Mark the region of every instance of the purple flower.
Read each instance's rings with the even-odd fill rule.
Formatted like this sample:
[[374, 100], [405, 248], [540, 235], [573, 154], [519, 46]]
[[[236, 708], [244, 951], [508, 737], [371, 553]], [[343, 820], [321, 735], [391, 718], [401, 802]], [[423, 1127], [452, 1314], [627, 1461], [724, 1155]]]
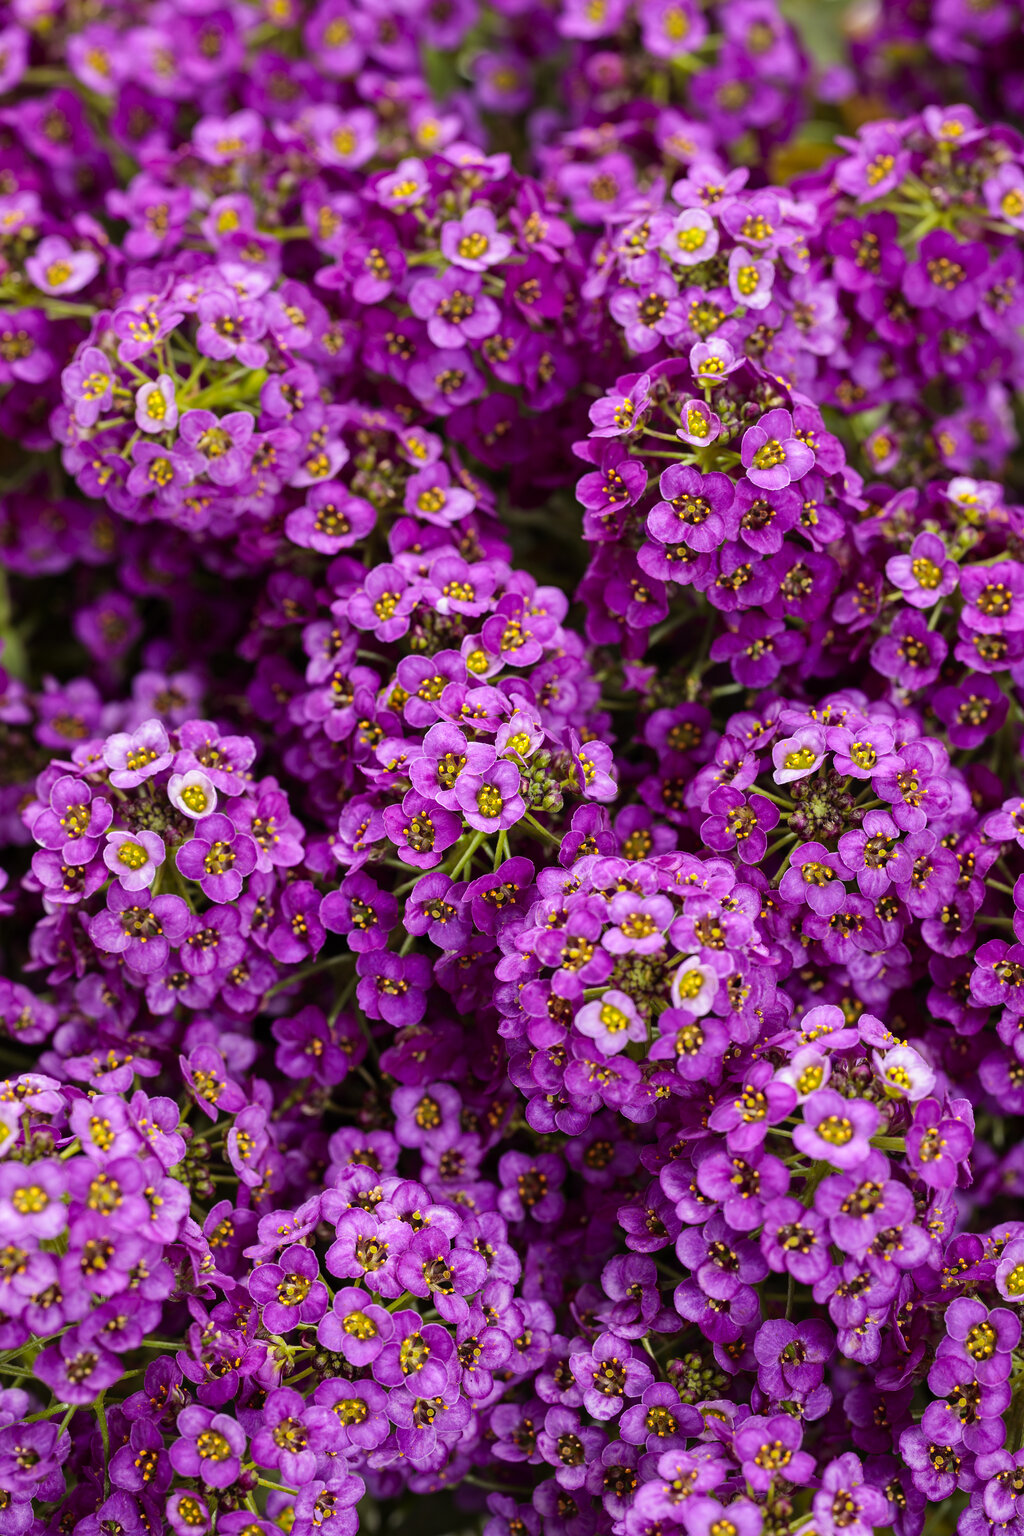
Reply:
[[46, 294], [57, 295], [77, 293], [87, 286], [100, 270], [100, 257], [92, 250], [75, 250], [62, 235], [49, 235], [40, 241], [33, 255], [25, 260], [25, 272], [37, 289]]
[[507, 1152], [500, 1159], [498, 1172], [502, 1187], [498, 1199], [498, 1208], [507, 1220], [520, 1220], [529, 1213], [536, 1221], [549, 1222], [556, 1221], [565, 1207], [561, 1187], [564, 1171], [561, 1161], [556, 1155], [544, 1153], [533, 1159], [525, 1153]]
[[387, 951], [375, 951], [360, 955], [357, 964], [358, 983], [355, 995], [360, 1006], [369, 1018], [379, 1018], [398, 1029], [420, 1022], [427, 1004], [426, 990], [431, 977], [431, 964], [425, 957], [417, 955], [399, 956]]
[[762, 688], [773, 682], [784, 666], [788, 666], [802, 654], [805, 644], [803, 637], [786, 628], [782, 621], [753, 614], [742, 614], [734, 632], [719, 635], [712, 643], [711, 656], [714, 661], [729, 661], [734, 678], [745, 687]]
[[823, 1088], [812, 1094], [803, 1106], [803, 1121], [793, 1132], [794, 1146], [807, 1156], [828, 1162], [841, 1169], [852, 1169], [863, 1163], [870, 1153], [869, 1139], [877, 1129], [879, 1121], [878, 1109], [872, 1104], [861, 1099], [845, 1099], [832, 1088]]
[[1009, 1405], [1012, 1393], [1007, 1380], [982, 1381], [978, 1379], [971, 1359], [956, 1352], [937, 1356], [928, 1374], [928, 1387], [938, 1398], [926, 1407], [921, 1422], [922, 1431], [939, 1444], [951, 1446], [963, 1445], [969, 1450], [983, 1453], [1002, 1447], [1006, 1430], [1001, 1415]]
[[886, 576], [903, 594], [906, 601], [916, 608], [925, 609], [954, 591], [958, 580], [958, 567], [948, 557], [945, 546], [940, 538], [932, 533], [925, 532], [917, 535], [912, 544], [909, 554], [893, 556], [886, 563]]
[[756, 1494], [766, 1494], [777, 1477], [798, 1485], [805, 1484], [813, 1478], [815, 1469], [814, 1457], [801, 1449], [802, 1433], [800, 1425], [787, 1414], [777, 1414], [770, 1417], [753, 1416], [745, 1421], [734, 1436], [734, 1448], [748, 1486]]
[[53, 1240], [65, 1231], [67, 1220], [67, 1209], [64, 1203], [65, 1182], [60, 1176], [61, 1169], [55, 1164], [47, 1161], [39, 1161], [27, 1166], [7, 1162], [0, 1166], [0, 1218], [13, 1243]]
[[383, 206], [400, 211], [408, 209], [423, 201], [429, 190], [429, 181], [422, 162], [414, 158], [407, 158], [400, 161], [394, 171], [375, 178], [372, 184], [375, 197]]
[[839, 857], [820, 843], [812, 841], [800, 845], [791, 855], [790, 864], [779, 885], [780, 894], [785, 900], [806, 903], [812, 911], [820, 915], [830, 915], [839, 911], [846, 899], [844, 881], [846, 870]]
[[55, 1344], [44, 1349], [34, 1361], [33, 1372], [54, 1394], [58, 1401], [74, 1405], [84, 1405], [92, 1403], [122, 1376], [123, 1368], [119, 1357], [96, 1344], [85, 1344], [77, 1328], [72, 1328]]
[[1005, 1307], [989, 1308], [977, 1298], [959, 1297], [952, 1302], [945, 1316], [946, 1337], [938, 1345], [937, 1358], [951, 1356], [972, 1361], [977, 1380], [985, 1382], [1005, 1381], [1010, 1374], [1011, 1354], [1020, 1341], [1021, 1325], [1018, 1316]]
[[612, 988], [605, 991], [602, 997], [585, 1004], [574, 1017], [574, 1025], [581, 1033], [596, 1041], [605, 1055], [613, 1055], [623, 1050], [632, 1042], [638, 1043], [647, 1040], [647, 1025], [637, 1012], [634, 1002], [626, 993]]
[[286, 1333], [296, 1326], [318, 1323], [327, 1309], [327, 1289], [319, 1277], [319, 1267], [315, 1255], [305, 1246], [294, 1244], [286, 1248], [276, 1262], [260, 1265], [250, 1276], [248, 1284], [250, 1296], [261, 1306], [263, 1323], [269, 1332], [276, 1334]]
[[837, 144], [851, 152], [850, 158], [840, 161], [835, 174], [836, 183], [859, 201], [868, 202], [885, 197], [897, 187], [910, 166], [910, 155], [904, 147], [901, 135], [895, 124], [884, 122], [868, 124], [860, 132], [857, 139], [837, 138]]
[[[771, 303], [775, 274], [774, 264], [769, 260], [759, 260], [752, 252], [736, 246], [730, 253], [728, 269], [729, 290], [736, 304], [756, 312], [765, 309]], [[774, 426], [765, 429], [769, 436], [778, 429]], [[793, 473], [790, 478], [799, 478], [799, 473]]]
[[55, 780], [49, 790], [48, 805], [34, 817], [31, 827], [33, 838], [45, 848], [59, 850], [64, 863], [70, 865], [84, 865], [93, 858], [113, 819], [113, 810], [109, 801], [90, 787], [86, 781], [69, 775], [62, 775]]
[[166, 731], [157, 719], [147, 721], [132, 733], [116, 733], [106, 739], [103, 748], [103, 760], [111, 770], [109, 782], [120, 789], [132, 789], [167, 768], [174, 759]]
[[180, 1438], [173, 1442], [169, 1451], [171, 1465], [181, 1477], [198, 1477], [208, 1488], [225, 1488], [235, 1481], [241, 1471], [241, 1459], [247, 1447], [247, 1436], [238, 1421], [227, 1414], [215, 1412], [198, 1404], [191, 1404], [179, 1412], [176, 1423]]
[[357, 1287], [345, 1287], [335, 1293], [330, 1309], [320, 1322], [317, 1331], [318, 1341], [326, 1348], [340, 1354], [357, 1369], [373, 1364], [392, 1335], [394, 1326], [392, 1314], [369, 1300], [365, 1291]]
[[101, 350], [93, 346], [85, 346], [75, 359], [62, 373], [61, 380], [65, 400], [71, 402], [75, 421], [82, 427], [92, 427], [111, 404], [114, 381], [114, 374], [110, 361]]
[[234, 902], [241, 893], [243, 881], [256, 867], [257, 857], [256, 845], [251, 837], [238, 831], [227, 815], [216, 812], [196, 822], [194, 836], [178, 849], [175, 860], [177, 869], [186, 879], [198, 881], [205, 896], [214, 903]]
[[972, 1129], [962, 1120], [944, 1112], [936, 1099], [925, 1098], [915, 1105], [913, 1124], [906, 1131], [907, 1155], [920, 1178], [931, 1188], [950, 1189], [957, 1183], [959, 1172], [970, 1152], [973, 1141]]
[[451, 268], [437, 277], [424, 277], [415, 282], [409, 294], [409, 303], [414, 315], [426, 322], [429, 339], [438, 348], [458, 349], [469, 342], [478, 342], [498, 331], [501, 313], [495, 301], [483, 291], [483, 279], [474, 272], [467, 276], [457, 268]]
[[280, 901], [278, 923], [272, 928], [267, 941], [267, 948], [274, 958], [285, 965], [296, 964], [319, 953], [325, 939], [325, 930], [320, 918], [321, 896], [311, 881], [295, 881], [283, 890]]
[[1006, 561], [988, 567], [968, 566], [962, 570], [960, 581], [964, 605], [962, 621], [969, 629], [987, 635], [1008, 633], [1015, 634], [1024, 628], [1024, 568], [1019, 563]]
[[218, 418], [214, 412], [204, 409], [192, 409], [185, 412], [179, 424], [180, 439], [192, 453], [197, 467], [205, 472], [214, 485], [229, 486], [237, 484], [248, 470], [251, 462], [250, 445], [254, 429], [253, 416], [245, 411], [235, 411]]
[[704, 475], [693, 467], [672, 464], [660, 475], [659, 486], [663, 500], [655, 504], [648, 515], [647, 528], [651, 536], [667, 544], [683, 544], [699, 552], [709, 552], [736, 535], [740, 517], [734, 509], [735, 495], [732, 483], [727, 476], [717, 471]]
[[774, 409], [764, 414], [756, 425], [745, 430], [741, 444], [741, 457], [748, 479], [756, 486], [770, 490], [779, 489], [806, 475], [814, 465], [814, 452], [794, 434], [792, 414], [786, 409]]
[[285, 531], [291, 542], [326, 555], [332, 555], [359, 542], [373, 529], [377, 516], [372, 506], [360, 497], [354, 496], [337, 481], [326, 481], [312, 486], [303, 506], [289, 513], [285, 521]]
[[883, 676], [889, 678], [900, 687], [910, 690], [927, 687], [935, 682], [947, 653], [947, 645], [942, 636], [929, 629], [923, 616], [915, 611], [905, 611], [898, 614], [889, 633], [875, 641], [870, 653], [871, 665]]
[[588, 1351], [581, 1351], [570, 1356], [570, 1369], [583, 1395], [583, 1406], [591, 1416], [602, 1421], [614, 1418], [620, 1413], [627, 1399], [641, 1397], [654, 1380], [653, 1373], [645, 1360], [633, 1355], [631, 1346], [612, 1333], [606, 1332], [598, 1336]]
[[108, 909], [89, 920], [89, 938], [104, 953], [120, 955], [132, 969], [146, 976], [162, 970], [168, 961], [171, 944], [177, 946], [186, 935], [190, 920], [189, 909], [180, 897], [168, 894], [151, 897], [147, 889], [129, 893], [118, 883], [107, 894]]
[[613, 319], [623, 327], [626, 347], [635, 352], [647, 352], [657, 346], [660, 338], [677, 335], [684, 326], [684, 314], [675, 281], [667, 273], [659, 271], [639, 288], [622, 286], [616, 289], [609, 302], [609, 311]]
[[515, 764], [497, 756], [493, 749], [482, 744], [472, 744], [467, 748], [466, 763], [455, 784], [455, 797], [466, 821], [471, 827], [489, 834], [507, 830], [518, 822], [525, 813], [525, 803], [520, 793], [520, 770]]
[[513, 248], [509, 236], [498, 233], [493, 210], [481, 204], [473, 204], [461, 219], [447, 222], [441, 226], [440, 247], [443, 255], [456, 266], [472, 272], [481, 272], [505, 260]]
[[931, 702], [936, 713], [946, 726], [950, 744], [955, 748], [972, 751], [1002, 727], [1009, 709], [1009, 698], [990, 677], [973, 676], [960, 685], [939, 689]]
[[151, 886], [166, 855], [162, 838], [155, 833], [141, 830], [137, 833], [108, 832], [102, 858], [107, 867], [118, 879], [124, 890], [132, 892], [142, 890]]
[[433, 868], [441, 862], [444, 852], [458, 842], [463, 828], [460, 819], [437, 805], [415, 790], [409, 790], [399, 806], [387, 806], [383, 813], [384, 827], [388, 837], [398, 848], [398, 855], [402, 862], [424, 870]]
[[824, 1472], [821, 1489], [814, 1494], [812, 1508], [815, 1525], [823, 1536], [836, 1536], [837, 1532], [844, 1531], [850, 1536], [870, 1536], [873, 1530], [884, 1525], [889, 1518], [887, 1501], [881, 1490], [866, 1481], [862, 1465], [856, 1453], [846, 1452], [831, 1462]]
[[178, 410], [173, 379], [162, 373], [155, 381], [140, 386], [135, 393], [135, 404], [134, 419], [139, 430], [150, 433], [158, 433], [172, 430], [178, 423]]
[[910, 303], [922, 309], [938, 305], [948, 321], [963, 322], [977, 309], [979, 280], [989, 263], [989, 254], [982, 242], [962, 243], [946, 230], [932, 230], [921, 243], [918, 260], [908, 265], [903, 282], [903, 292]]

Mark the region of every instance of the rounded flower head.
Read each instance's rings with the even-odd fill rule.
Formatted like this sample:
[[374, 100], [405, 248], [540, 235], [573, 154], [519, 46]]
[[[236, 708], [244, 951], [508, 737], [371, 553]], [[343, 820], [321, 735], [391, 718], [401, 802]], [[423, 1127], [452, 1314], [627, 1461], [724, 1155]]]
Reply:
[[167, 784], [167, 795], [174, 807], [190, 819], [198, 821], [215, 812], [217, 803], [217, 793], [210, 778], [201, 770], [195, 769], [187, 772], [171, 774]]
[[807, 1156], [832, 1163], [836, 1167], [845, 1170], [855, 1168], [867, 1158], [870, 1152], [869, 1139], [878, 1128], [879, 1112], [873, 1104], [861, 1100], [845, 1099], [832, 1088], [823, 1088], [810, 1095], [803, 1107], [803, 1123], [797, 1126], [793, 1134], [794, 1145]]
[[226, 815], [216, 812], [197, 821], [193, 837], [178, 850], [175, 861], [178, 871], [188, 879], [198, 881], [205, 896], [215, 903], [234, 902], [241, 893], [243, 881], [257, 866], [257, 847], [252, 837], [238, 830]]
[[769, 490], [778, 489], [804, 477], [814, 465], [814, 453], [794, 432], [792, 415], [788, 410], [780, 408], [767, 412], [756, 425], [745, 430], [741, 444], [741, 457], [748, 479], [755, 485]]
[[165, 856], [164, 842], [157, 834], [142, 830], [137, 833], [111, 832], [107, 834], [103, 857], [106, 866], [118, 879], [126, 891], [139, 891], [152, 885]]

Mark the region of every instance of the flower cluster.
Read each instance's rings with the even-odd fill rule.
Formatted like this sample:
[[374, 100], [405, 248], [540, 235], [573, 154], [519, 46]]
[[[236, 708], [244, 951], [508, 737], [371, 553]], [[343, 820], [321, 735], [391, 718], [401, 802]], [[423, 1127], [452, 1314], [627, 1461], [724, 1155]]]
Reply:
[[982, 8], [959, 0], [941, 0], [919, 4], [898, 0], [876, 10], [869, 27], [852, 29], [851, 54], [860, 88], [902, 110], [911, 111], [936, 101], [970, 100], [989, 116], [1019, 118], [1022, 103], [1021, 52], [1022, 12], [1017, 2]]
[[[1024, 197], [1018, 7], [941, 1], [855, 17], [848, 69], [767, 0], [402, 0], [134, 0], [129, 6], [12, 0], [0, 17], [0, 1381], [0, 1536], [337, 1536], [425, 1529], [505, 1536], [1020, 1536], [1024, 1528], [1024, 1153], [1024, 490], [1019, 463]], [[937, 60], [928, 74], [907, 64], [921, 38]]]
[[866, 470], [913, 484], [928, 474], [999, 473], [1006, 454], [1018, 442], [1011, 404], [1023, 376], [1019, 329], [1024, 315], [1020, 232], [1024, 227], [1024, 153], [1017, 133], [1007, 125], [986, 126], [968, 105], [932, 105], [905, 120], [872, 122], [841, 144], [846, 153], [831, 170], [825, 194], [827, 213], [811, 242], [814, 263], [830, 271], [841, 292], [847, 324], [839, 357], [825, 364], [817, 396], [860, 419]]

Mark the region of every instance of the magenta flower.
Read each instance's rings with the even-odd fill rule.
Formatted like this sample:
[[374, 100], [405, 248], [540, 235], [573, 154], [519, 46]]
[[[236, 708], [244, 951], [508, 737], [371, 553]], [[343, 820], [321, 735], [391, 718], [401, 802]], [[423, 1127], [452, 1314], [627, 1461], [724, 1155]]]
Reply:
[[71, 403], [75, 421], [82, 427], [92, 427], [111, 404], [115, 377], [110, 361], [101, 350], [93, 346], [85, 346], [62, 373], [61, 380], [65, 401]]
[[137, 427], [144, 432], [155, 433], [173, 430], [178, 421], [178, 409], [173, 381], [167, 374], [162, 374], [153, 382], [140, 386], [135, 393], [135, 409], [134, 416]]
[[198, 881], [204, 894], [215, 903], [234, 902], [241, 893], [243, 881], [256, 867], [257, 851], [255, 843], [249, 835], [238, 830], [226, 815], [216, 812], [197, 822], [193, 837], [178, 849], [175, 860], [178, 871], [188, 879]]
[[315, 1256], [305, 1245], [293, 1244], [286, 1248], [275, 1263], [260, 1265], [249, 1278], [248, 1292], [260, 1306], [264, 1326], [270, 1333], [283, 1334], [296, 1327], [318, 1323], [326, 1310], [328, 1297], [326, 1287], [319, 1277], [319, 1266]]
[[512, 241], [508, 236], [498, 232], [493, 210], [481, 204], [473, 204], [461, 219], [447, 222], [441, 227], [440, 246], [443, 255], [456, 266], [472, 272], [481, 272], [505, 260], [512, 248]]
[[806, 475], [814, 466], [814, 452], [794, 434], [792, 415], [787, 409], [775, 409], [764, 414], [757, 424], [744, 432], [741, 444], [741, 459], [749, 480], [755, 485], [770, 490], [779, 489]]
[[136, 833], [108, 832], [103, 852], [104, 863], [119, 881], [124, 890], [133, 892], [142, 890], [151, 886], [166, 855], [164, 843], [160, 835], [143, 829]]
[[90, 787], [86, 781], [69, 775], [57, 777], [50, 788], [48, 805], [37, 813], [31, 823], [32, 836], [45, 848], [59, 850], [64, 863], [70, 865], [85, 865], [93, 858], [99, 847], [100, 841], [113, 821], [113, 810], [109, 800]]
[[103, 748], [103, 760], [111, 771], [110, 783], [122, 790], [135, 788], [170, 765], [173, 756], [166, 730], [157, 719], [147, 721], [132, 733], [117, 733], [107, 738]]
[[394, 1325], [392, 1315], [385, 1309], [370, 1301], [365, 1291], [357, 1287], [344, 1287], [335, 1293], [330, 1309], [320, 1322], [317, 1331], [317, 1339], [326, 1348], [343, 1355], [347, 1361], [358, 1369], [372, 1364], [392, 1336]]
[[234, 1417], [191, 1403], [177, 1415], [177, 1426], [180, 1438], [172, 1443], [169, 1454], [174, 1471], [184, 1477], [198, 1477], [208, 1488], [225, 1488], [235, 1481], [241, 1470], [241, 1459], [247, 1447], [247, 1435]]
[[387, 806], [383, 813], [384, 828], [388, 837], [398, 848], [398, 855], [402, 862], [424, 870], [435, 868], [440, 863], [445, 851], [457, 842], [463, 831], [460, 818], [436, 804], [415, 790], [408, 790], [399, 806]]
[[93, 250], [75, 250], [62, 235], [50, 235], [41, 240], [34, 253], [25, 260], [25, 272], [37, 289], [46, 294], [57, 295], [77, 293], [91, 282], [100, 269], [100, 258]]
[[132, 969], [147, 976], [162, 969], [168, 961], [171, 945], [177, 946], [184, 939], [191, 921], [187, 904], [177, 895], [167, 894], [151, 897], [147, 889], [129, 893], [119, 882], [107, 892], [108, 908], [89, 920], [89, 938], [104, 953], [122, 956]]
[[908, 554], [892, 556], [886, 563], [886, 576], [903, 594], [906, 601], [916, 608], [925, 609], [954, 591], [958, 580], [958, 567], [948, 557], [945, 546], [940, 538], [933, 533], [926, 532], [916, 535]]
[[845, 1099], [832, 1088], [823, 1088], [812, 1094], [803, 1105], [803, 1121], [793, 1132], [794, 1146], [806, 1156], [828, 1162], [843, 1170], [855, 1168], [870, 1155], [869, 1139], [879, 1127], [879, 1113], [875, 1104], [859, 1099]]
[[513, 763], [497, 757], [494, 749], [480, 744], [472, 744], [467, 748], [466, 765], [455, 783], [455, 798], [469, 826], [489, 834], [507, 830], [521, 820], [525, 812], [525, 803], [520, 792], [521, 784], [520, 769]]

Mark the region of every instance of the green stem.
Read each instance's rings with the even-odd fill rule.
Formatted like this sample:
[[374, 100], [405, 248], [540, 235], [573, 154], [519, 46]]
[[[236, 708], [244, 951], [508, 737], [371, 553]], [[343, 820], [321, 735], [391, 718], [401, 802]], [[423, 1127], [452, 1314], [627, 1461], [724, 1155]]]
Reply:
[[104, 1390], [99, 1393], [94, 1406], [98, 1420], [103, 1450], [103, 1475], [104, 1499], [110, 1496], [110, 1480], [109, 1473], [110, 1451], [109, 1429], [105, 1411], [104, 1400], [106, 1395]]
[[471, 837], [467, 845], [452, 867], [446, 872], [453, 881], [465, 866], [471, 862], [476, 852], [484, 843], [489, 835], [485, 831], [476, 830]]
[[284, 990], [296, 985], [312, 976], [319, 974], [351, 960], [352, 956], [347, 954], [332, 957], [328, 960], [315, 962], [294, 972], [267, 990], [264, 996], [264, 1001]]
[[547, 829], [540, 824], [530, 813], [526, 813], [523, 819], [536, 833], [550, 842], [556, 847], [560, 847], [560, 839]]

